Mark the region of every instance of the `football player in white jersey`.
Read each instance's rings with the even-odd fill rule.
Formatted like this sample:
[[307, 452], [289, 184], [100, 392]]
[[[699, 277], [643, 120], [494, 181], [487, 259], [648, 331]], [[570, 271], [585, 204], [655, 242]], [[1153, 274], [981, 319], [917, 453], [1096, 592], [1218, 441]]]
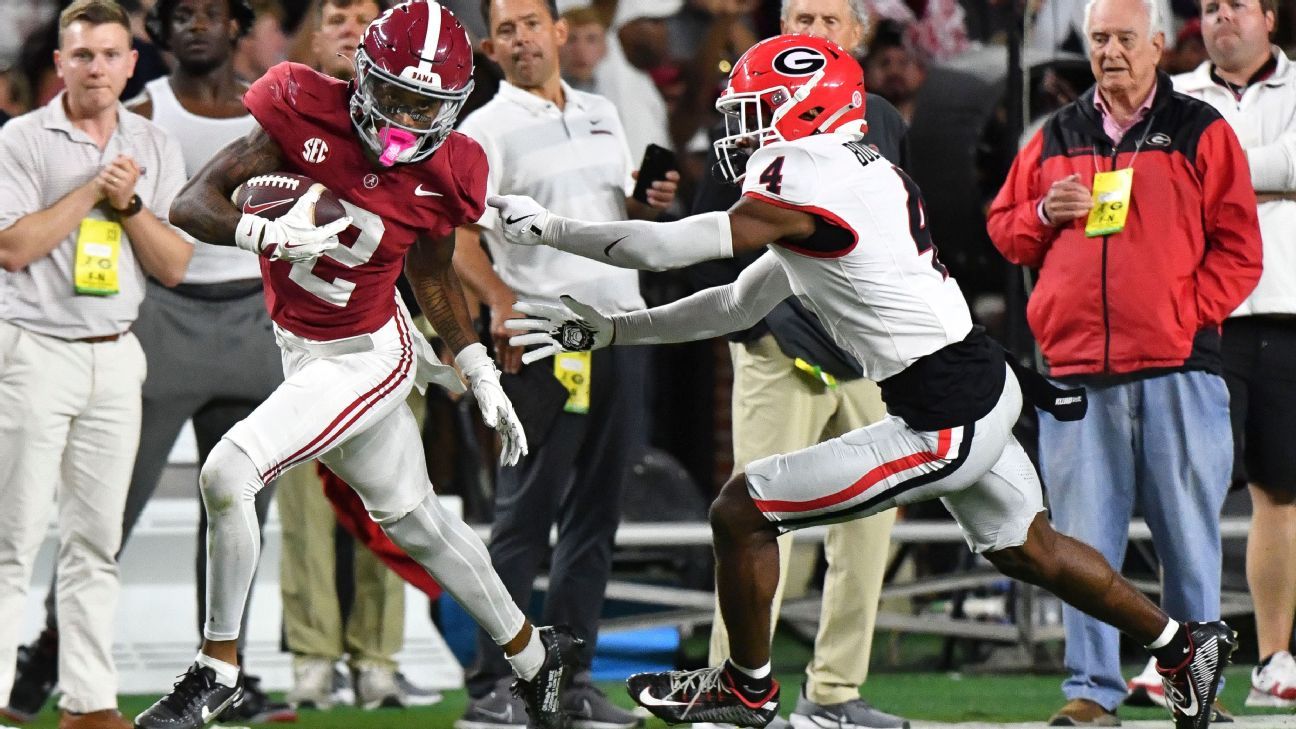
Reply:
[[523, 332], [512, 343], [534, 347], [523, 359], [608, 346], [697, 340], [752, 326], [788, 295], [798, 295], [881, 388], [890, 415], [878, 423], [805, 449], [754, 461], [727, 483], [711, 508], [720, 606], [731, 636], [732, 658], [718, 667], [635, 675], [627, 683], [634, 699], [667, 722], [720, 722], [762, 728], [777, 715], [779, 688], [770, 675], [769, 606], [778, 582], [777, 536], [781, 531], [857, 518], [912, 501], [940, 498], [958, 522], [969, 545], [1007, 575], [1046, 588], [1077, 608], [1110, 623], [1145, 645], [1156, 658], [1168, 690], [1192, 699], [1174, 713], [1177, 726], [1205, 729], [1221, 672], [1236, 640], [1224, 622], [1184, 624], [1170, 618], [1124, 579], [1092, 548], [1054, 531], [1043, 512], [1042, 489], [1034, 468], [1011, 431], [1021, 411], [1024, 387], [1033, 403], [1064, 419], [1083, 416], [1083, 392], [1057, 390], [1037, 374], [1007, 363], [1003, 349], [974, 324], [957, 284], [936, 256], [919, 190], [906, 175], [862, 142], [864, 91], [859, 64], [832, 42], [804, 36], [779, 36], [755, 45], [739, 60], [716, 107], [729, 119], [730, 133], [716, 142], [723, 174], [742, 185], [743, 197], [729, 211], [702, 214], [671, 223], [590, 223], [558, 217], [524, 196], [493, 197], [510, 243], [543, 244], [621, 266], [660, 270], [767, 248], [732, 284], [703, 291], [673, 304], [610, 317], [567, 297], [567, 309], [535, 304], [516, 307], [534, 318], [509, 323]]

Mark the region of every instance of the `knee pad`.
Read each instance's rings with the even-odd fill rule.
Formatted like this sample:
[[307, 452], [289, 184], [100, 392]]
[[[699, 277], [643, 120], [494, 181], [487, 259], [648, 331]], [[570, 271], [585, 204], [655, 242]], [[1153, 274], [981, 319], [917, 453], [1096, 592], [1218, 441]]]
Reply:
[[247, 454], [227, 439], [222, 439], [212, 450], [200, 471], [199, 484], [204, 505], [209, 515], [223, 514], [236, 507], [240, 501], [252, 501], [264, 484], [255, 465]]

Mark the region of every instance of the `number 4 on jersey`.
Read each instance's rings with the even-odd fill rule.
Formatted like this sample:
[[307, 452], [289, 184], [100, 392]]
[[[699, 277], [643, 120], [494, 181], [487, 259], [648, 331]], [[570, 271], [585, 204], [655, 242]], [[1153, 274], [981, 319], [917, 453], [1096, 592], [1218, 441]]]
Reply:
[[777, 157], [767, 166], [758, 179], [759, 182], [765, 185], [767, 191], [775, 195], [781, 194], [783, 176], [782, 171], [784, 160], [783, 156]]
[[892, 166], [896, 173], [901, 178], [907, 194], [907, 204], [911, 235], [920, 256], [931, 251], [931, 266], [945, 278], [948, 278], [948, 269], [939, 261], [938, 251], [933, 241], [926, 219], [924, 205], [921, 192], [916, 184], [902, 169]]

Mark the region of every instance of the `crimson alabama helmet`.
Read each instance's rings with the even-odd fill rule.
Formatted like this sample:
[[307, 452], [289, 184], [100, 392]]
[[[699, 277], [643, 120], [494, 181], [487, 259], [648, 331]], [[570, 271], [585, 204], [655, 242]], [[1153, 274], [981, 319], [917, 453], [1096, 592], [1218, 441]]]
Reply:
[[781, 35], [764, 40], [751, 47], [738, 61], [731, 72], [728, 85], [716, 103], [716, 107], [726, 118], [726, 134], [714, 143], [722, 175], [731, 182], [740, 181], [745, 172], [746, 159], [757, 147], [776, 141], [789, 141], [820, 133], [841, 132], [860, 134], [864, 129], [865, 93], [862, 68], [852, 56], [831, 40], [805, 35]]
[[472, 89], [473, 60], [471, 46], [465, 29], [452, 12], [429, 0], [414, 0], [393, 7], [371, 23], [365, 31], [355, 54], [355, 87], [349, 104], [352, 122], [363, 142], [378, 155], [381, 165], [419, 162], [431, 156], [449, 135], [457, 117]]

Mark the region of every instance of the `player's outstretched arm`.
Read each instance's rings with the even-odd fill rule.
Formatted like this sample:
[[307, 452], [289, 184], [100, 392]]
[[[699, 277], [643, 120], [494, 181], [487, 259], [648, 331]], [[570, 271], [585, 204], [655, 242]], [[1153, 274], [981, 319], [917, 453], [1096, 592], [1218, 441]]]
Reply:
[[775, 306], [792, 294], [791, 284], [784, 269], [772, 253], [766, 253], [742, 271], [733, 283], [704, 290], [667, 305], [608, 317], [571, 297], [562, 297], [565, 307], [520, 303], [516, 308], [531, 318], [508, 320], [504, 326], [520, 333], [509, 341], [516, 346], [540, 346], [522, 356], [526, 363], [563, 351], [576, 351], [601, 348], [610, 344], [621, 345], [669, 343], [699, 340], [749, 328], [766, 316]]
[[455, 362], [469, 382], [486, 425], [499, 431], [503, 445], [500, 455], [501, 465], [514, 466], [521, 456], [529, 453], [525, 434], [511, 403], [500, 385], [498, 371], [483, 345], [477, 341], [462, 286], [453, 266], [455, 237], [453, 232], [441, 238], [420, 235], [407, 254], [405, 272], [424, 315], [455, 356]]
[[706, 213], [667, 223], [640, 221], [619, 221], [596, 223], [567, 218], [551, 213], [528, 196], [491, 196], [486, 202], [499, 210], [504, 237], [511, 243], [523, 245], [545, 245], [620, 267], [659, 271], [683, 267], [704, 261], [758, 250], [779, 240], [803, 238], [814, 231], [814, 216], [800, 211], [787, 209], [749, 198], [743, 198], [727, 212]]
[[198, 240], [217, 245], [235, 245], [235, 236], [243, 213], [231, 202], [231, 195], [238, 186], [254, 176], [271, 173], [281, 169], [282, 157], [279, 147], [260, 126], [256, 126], [245, 137], [235, 140], [221, 150], [185, 185], [172, 203], [170, 214], [170, 221]]

